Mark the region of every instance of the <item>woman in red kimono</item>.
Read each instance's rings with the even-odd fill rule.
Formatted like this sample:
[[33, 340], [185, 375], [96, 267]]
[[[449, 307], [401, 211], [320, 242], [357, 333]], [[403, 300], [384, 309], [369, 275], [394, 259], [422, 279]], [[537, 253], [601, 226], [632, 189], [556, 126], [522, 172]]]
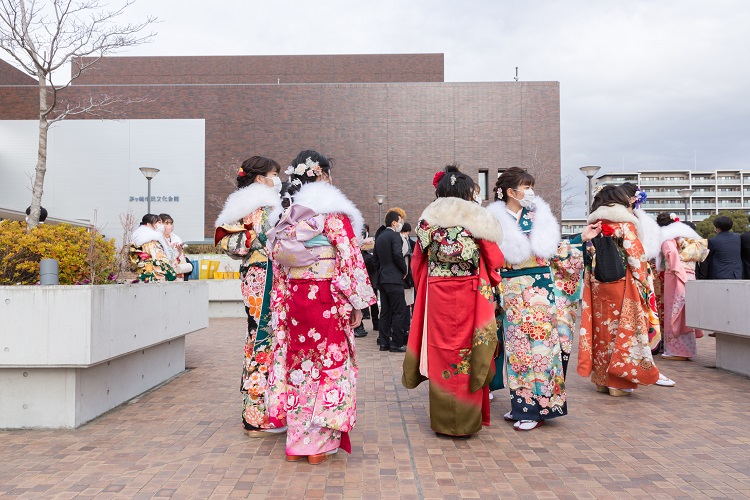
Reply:
[[354, 329], [361, 323], [362, 311], [376, 301], [358, 243], [364, 228], [363, 218], [353, 203], [331, 184], [331, 166], [328, 158], [310, 149], [300, 153], [286, 172], [290, 177], [292, 203], [284, 212], [278, 224], [269, 234], [274, 280], [272, 296], [275, 339], [273, 368], [269, 378], [269, 407], [271, 419], [278, 427], [287, 423], [286, 460], [297, 461], [306, 458], [310, 464], [318, 464], [326, 460], [340, 448], [352, 452], [348, 434], [355, 424], [357, 369], [355, 354]]
[[601, 223], [602, 235], [613, 237], [617, 252], [608, 258], [622, 259], [626, 276], [611, 282], [599, 282], [595, 276], [597, 259], [602, 259], [601, 265], [605, 266], [604, 255], [598, 256], [592, 244], [588, 244], [588, 256], [584, 279], [584, 288], [579, 342], [578, 373], [583, 376], [590, 376], [598, 391], [615, 396], [629, 395], [640, 385], [654, 384], [659, 378], [659, 372], [654, 364], [649, 341], [660, 337], [659, 324], [656, 314], [652, 276], [641, 241], [643, 233], [639, 219], [629, 211], [630, 200], [624, 189], [618, 186], [606, 186], [595, 196], [588, 223]]
[[479, 431], [490, 419], [488, 385], [495, 373], [494, 359], [498, 345], [497, 328], [495, 317], [495, 293], [501, 277], [494, 270], [503, 266], [503, 256], [498, 246], [502, 239], [502, 231], [498, 222], [478, 204], [473, 201], [474, 181], [454, 166], [450, 166], [435, 176], [437, 199], [424, 210], [417, 225], [417, 246], [414, 251], [412, 268], [417, 294], [404, 364], [403, 385], [412, 389], [429, 378], [430, 417], [432, 430], [441, 435], [467, 437]]

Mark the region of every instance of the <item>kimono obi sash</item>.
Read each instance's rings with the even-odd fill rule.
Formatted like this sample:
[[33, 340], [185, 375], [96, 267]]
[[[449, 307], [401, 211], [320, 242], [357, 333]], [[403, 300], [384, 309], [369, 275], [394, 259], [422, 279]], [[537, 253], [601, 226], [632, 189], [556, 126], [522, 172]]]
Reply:
[[326, 214], [317, 214], [312, 209], [299, 205], [294, 205], [285, 211], [278, 225], [268, 233], [268, 240], [271, 247], [271, 257], [278, 264], [288, 269], [288, 274], [291, 279], [328, 279], [332, 277], [335, 263], [335, 250], [328, 239], [323, 233]]
[[516, 269], [501, 269], [500, 272], [502, 278], [511, 278], [521, 276], [536, 274], [551, 274], [551, 268], [548, 266], [541, 266], [537, 267], [531, 267]]

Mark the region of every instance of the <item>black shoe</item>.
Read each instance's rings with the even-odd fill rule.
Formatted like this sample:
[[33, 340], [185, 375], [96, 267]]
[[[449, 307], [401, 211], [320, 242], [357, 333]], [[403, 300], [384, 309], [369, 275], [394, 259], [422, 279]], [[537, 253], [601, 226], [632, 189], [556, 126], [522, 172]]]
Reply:
[[406, 346], [403, 346], [399, 347], [392, 347], [388, 350], [391, 352], [400, 353], [403, 353], [407, 351]]
[[389, 351], [389, 348], [386, 346], [380, 346], [379, 349], [381, 351]]
[[359, 327], [354, 330], [354, 337], [356, 338], [360, 338], [364, 337], [368, 335], [368, 332], [363, 328], [365, 327]]
[[379, 331], [378, 325], [377, 323], [373, 323], [373, 330], [375, 331]]

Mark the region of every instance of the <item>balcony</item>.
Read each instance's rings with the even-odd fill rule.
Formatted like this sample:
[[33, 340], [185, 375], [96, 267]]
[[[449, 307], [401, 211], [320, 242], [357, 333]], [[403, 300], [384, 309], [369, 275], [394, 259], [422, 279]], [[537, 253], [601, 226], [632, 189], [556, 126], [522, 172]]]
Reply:
[[691, 181], [692, 186], [693, 185], [715, 185], [716, 182], [715, 179], [709, 178], [697, 178], [693, 177]]
[[719, 178], [717, 181], [718, 184], [735, 184], [739, 185], [740, 183], [740, 179], [738, 178], [732, 178], [726, 179]]
[[639, 182], [641, 186], [688, 186], [690, 183], [689, 179], [679, 179], [678, 180], [672, 179], [643, 179]]
[[738, 197], [742, 194], [740, 190], [736, 190], [724, 191], [720, 190], [718, 191], [718, 195], [719, 197], [726, 196]]

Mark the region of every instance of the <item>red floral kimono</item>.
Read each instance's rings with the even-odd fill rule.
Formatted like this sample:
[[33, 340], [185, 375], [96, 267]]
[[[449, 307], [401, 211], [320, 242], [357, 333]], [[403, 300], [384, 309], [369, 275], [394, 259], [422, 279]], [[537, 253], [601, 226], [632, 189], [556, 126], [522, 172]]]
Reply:
[[602, 234], [614, 237], [625, 263], [626, 276], [618, 281], [605, 283], [595, 280], [593, 270], [596, 265], [596, 256], [593, 245], [588, 245], [589, 258], [585, 273], [577, 372], [583, 376], [590, 376], [595, 385], [621, 389], [633, 389], [640, 385], [654, 384], [659, 379], [659, 372], [653, 362], [649, 337], [658, 342], [660, 335], [651, 271], [639, 238], [640, 226], [638, 219], [627, 211], [623, 206], [616, 205], [611, 207], [603, 206], [589, 215], [589, 222], [602, 221]]
[[429, 392], [431, 429], [440, 434], [460, 436], [474, 434], [490, 421], [488, 384], [494, 376], [498, 342], [495, 315], [495, 290], [501, 279], [495, 270], [503, 266], [503, 257], [498, 245], [503, 235], [498, 222], [477, 204], [456, 198], [439, 198], [424, 211], [416, 229], [418, 241], [413, 257], [412, 268], [417, 294], [404, 364], [403, 385], [412, 389], [429, 378]]
[[[354, 336], [349, 320], [353, 310], [366, 308], [376, 300], [361, 253], [356, 235], [362, 228], [361, 216], [354, 206], [335, 188], [326, 183], [306, 184], [295, 197], [294, 204], [285, 212], [276, 228], [269, 234], [274, 270], [272, 299], [275, 339], [273, 369], [269, 377], [269, 411], [271, 422], [278, 426], [287, 423], [286, 455], [309, 456], [340, 449], [352, 452], [348, 434], [356, 422], [356, 393], [357, 371]], [[320, 213], [329, 209], [333, 213]]]

